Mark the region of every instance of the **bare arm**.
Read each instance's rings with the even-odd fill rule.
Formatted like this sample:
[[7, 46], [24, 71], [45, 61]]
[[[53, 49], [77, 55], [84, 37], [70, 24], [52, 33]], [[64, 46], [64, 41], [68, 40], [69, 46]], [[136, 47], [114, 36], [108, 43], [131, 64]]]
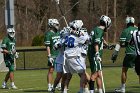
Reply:
[[48, 45], [46, 48], [48, 56], [52, 55], [51, 54], [50, 51], [50, 47]]
[[5, 49], [4, 48], [2, 52], [1, 50], [2, 53], [7, 54], [9, 53], [9, 51]]
[[99, 52], [99, 48], [98, 44], [95, 44], [94, 48], [95, 46], [95, 52]]

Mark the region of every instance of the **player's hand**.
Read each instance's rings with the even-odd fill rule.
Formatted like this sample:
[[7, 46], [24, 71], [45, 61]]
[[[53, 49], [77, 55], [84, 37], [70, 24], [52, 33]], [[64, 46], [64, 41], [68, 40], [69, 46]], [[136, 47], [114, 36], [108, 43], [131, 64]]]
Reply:
[[95, 57], [95, 61], [97, 61], [101, 62], [102, 60], [100, 56], [99, 52], [96, 52]]
[[115, 48], [115, 45], [112, 45], [110, 44], [106, 47], [110, 50], [111, 50]]
[[111, 59], [113, 62], [113, 64], [116, 60], [118, 55], [118, 51], [114, 51], [112, 55]]
[[61, 46], [60, 42], [56, 42], [53, 47], [54, 50], [58, 50], [56, 49], [61, 48]]
[[48, 56], [48, 59], [49, 61], [52, 65], [53, 67], [54, 62], [54, 58], [53, 58], [50, 56]]
[[13, 54], [11, 55], [16, 54], [16, 50], [12, 50], [8, 53], [11, 54]]
[[19, 58], [19, 53], [17, 52], [16, 51], [15, 56], [16, 59]]

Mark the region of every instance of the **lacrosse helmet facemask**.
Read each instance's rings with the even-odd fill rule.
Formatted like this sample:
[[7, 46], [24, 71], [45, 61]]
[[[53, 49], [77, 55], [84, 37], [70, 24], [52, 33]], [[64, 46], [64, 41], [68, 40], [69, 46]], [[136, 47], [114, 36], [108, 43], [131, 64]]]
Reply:
[[48, 19], [48, 24], [50, 28], [56, 28], [54, 29], [59, 30], [60, 25], [57, 19]]
[[9, 37], [14, 38], [15, 36], [15, 32], [14, 28], [8, 28], [7, 31]]
[[105, 26], [106, 29], [110, 27], [111, 25], [111, 20], [108, 16], [104, 15], [103, 14], [100, 18], [100, 24]]

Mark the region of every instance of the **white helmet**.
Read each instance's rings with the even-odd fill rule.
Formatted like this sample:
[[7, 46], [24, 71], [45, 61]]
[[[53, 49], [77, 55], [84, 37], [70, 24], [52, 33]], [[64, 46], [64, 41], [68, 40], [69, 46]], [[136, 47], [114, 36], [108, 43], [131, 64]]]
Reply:
[[82, 20], [75, 20], [71, 22], [70, 21], [70, 25], [69, 23], [70, 27], [71, 27], [75, 29], [76, 30], [80, 30], [82, 28], [83, 24]]
[[15, 32], [14, 28], [8, 28], [7, 31], [8, 35], [12, 38], [16, 37], [15, 36]]
[[100, 18], [100, 22], [104, 22], [105, 23], [105, 27], [108, 28], [110, 27], [111, 23], [111, 19], [107, 16], [106, 15], [102, 15]]
[[135, 23], [135, 19], [132, 17], [126, 17], [126, 24], [131, 23], [135, 24], [133, 23]]
[[57, 19], [48, 19], [48, 25], [51, 27], [53, 27], [57, 29], [58, 31], [59, 27], [59, 23]]

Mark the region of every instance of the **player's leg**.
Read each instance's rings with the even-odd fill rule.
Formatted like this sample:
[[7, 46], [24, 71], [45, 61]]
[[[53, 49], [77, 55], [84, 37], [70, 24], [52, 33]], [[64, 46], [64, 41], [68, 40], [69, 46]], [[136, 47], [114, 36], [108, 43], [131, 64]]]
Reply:
[[98, 75], [98, 73], [96, 72], [92, 72], [91, 75], [89, 83], [89, 87], [90, 93], [94, 93], [94, 87], [95, 81]]
[[120, 88], [114, 90], [117, 92], [125, 92], [126, 84], [127, 76], [127, 72], [129, 68], [133, 68], [135, 62], [134, 62], [136, 58], [136, 56], [135, 55], [127, 54], [126, 54], [123, 61], [123, 64], [121, 76], [121, 84]]
[[63, 73], [61, 85], [61, 89], [63, 93], [67, 93], [70, 81], [72, 77], [72, 74], [70, 73], [65, 73], [64, 75]]
[[13, 89], [17, 89], [17, 88], [14, 83], [14, 71], [15, 67], [14, 69], [14, 63], [10, 66], [9, 70], [10, 74], [9, 72], [9, 76], [11, 83], [11, 88]]
[[140, 56], [137, 56], [136, 60], [135, 61], [135, 70], [138, 76], [139, 80], [139, 85], [140, 83]]
[[99, 71], [98, 72], [97, 83], [96, 81], [98, 90], [99, 93], [103, 93], [103, 82], [105, 81], [102, 81], [102, 76], [104, 75], [100, 74], [103, 72]]
[[62, 82], [61, 86], [62, 90], [63, 93], [67, 93], [70, 81], [72, 77], [72, 74], [70, 72], [70, 64], [68, 63], [70, 63], [68, 59], [66, 57], [65, 64], [63, 64], [63, 71], [64, 73], [62, 77]]
[[95, 61], [93, 57], [89, 58], [89, 59], [91, 71], [91, 76], [89, 84], [90, 92], [93, 93], [94, 93], [95, 89], [94, 88], [94, 84], [97, 78], [99, 78], [99, 81], [96, 83], [100, 83], [98, 84], [101, 88], [102, 89], [101, 85], [102, 87], [102, 82], [101, 84], [102, 80], [101, 82], [101, 77], [99, 73], [100, 73], [101, 69], [101, 63], [96, 61]]
[[122, 88], [125, 88], [125, 84], [127, 79], [127, 75], [128, 67], [122, 67], [122, 69], [121, 80]]
[[52, 66], [50, 66], [48, 70], [47, 78], [48, 86], [48, 91], [51, 91], [53, 82], [53, 77], [54, 67]]
[[[59, 83], [62, 77], [63, 73], [63, 68], [62, 64], [56, 63], [55, 66], [55, 71], [57, 72], [56, 77], [54, 81], [54, 83], [52, 91], [55, 91], [55, 89]], [[61, 86], [60, 89], [58, 90], [61, 90]]]
[[8, 88], [7, 85], [7, 81], [8, 81], [10, 76], [10, 72], [8, 72], [5, 77], [4, 81], [2, 85], [2, 88], [5, 88], [3, 89]]
[[85, 86], [87, 82], [86, 77], [85, 71], [82, 73], [77, 74], [80, 76], [80, 91], [77, 93], [88, 93], [86, 92], [85, 91]]
[[[89, 79], [90, 81], [90, 76], [85, 70], [84, 73], [85, 71], [84, 76], [85, 74], [84, 81], [86, 81], [82, 83], [84, 83], [83, 90], [84, 93], [89, 93], [88, 84]], [[86, 63], [85, 65], [86, 60], [86, 56], [82, 55], [81, 54], [80, 59], [82, 65], [85, 69], [86, 71]], [[80, 92], [82, 89], [82, 87], [80, 87], [79, 93], [80, 93]], [[79, 75], [81, 79], [81, 74], [79, 74]]]

